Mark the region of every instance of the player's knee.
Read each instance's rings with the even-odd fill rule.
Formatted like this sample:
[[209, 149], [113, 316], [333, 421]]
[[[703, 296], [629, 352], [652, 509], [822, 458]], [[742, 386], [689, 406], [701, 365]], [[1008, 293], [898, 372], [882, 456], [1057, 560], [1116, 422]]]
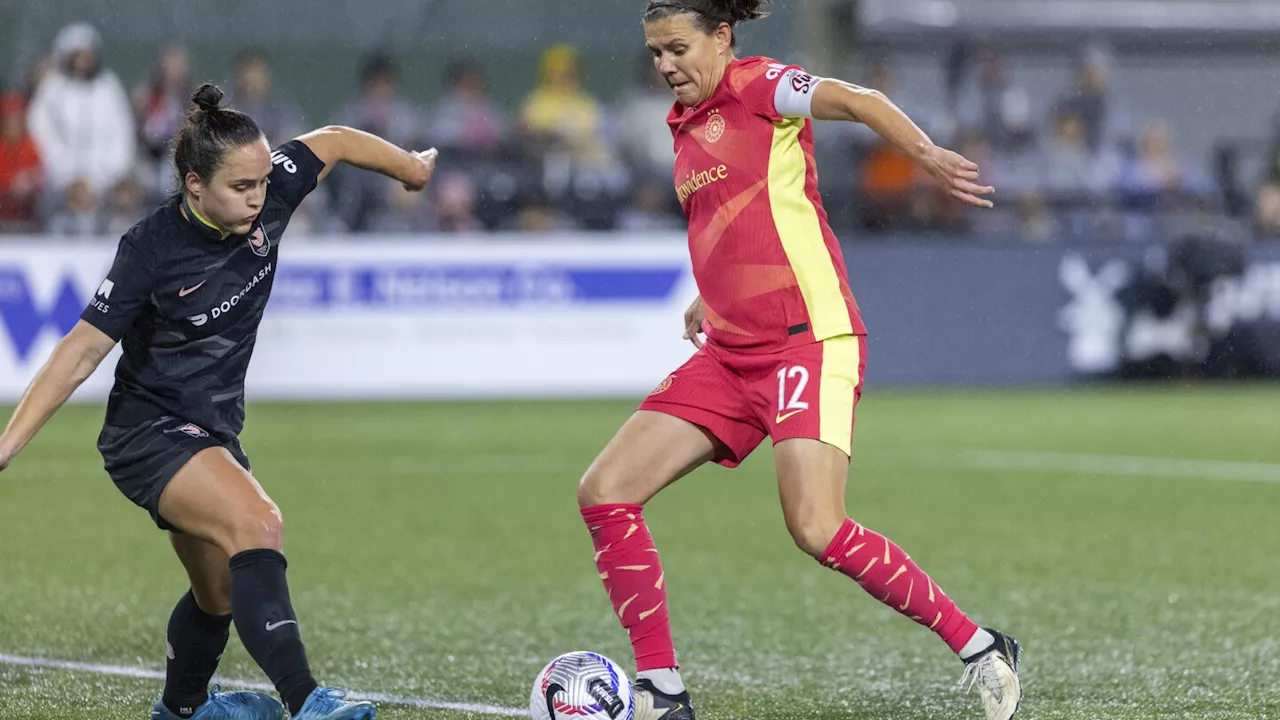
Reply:
[[617, 474], [594, 464], [587, 471], [580, 480], [577, 492], [577, 499], [580, 507], [589, 507], [606, 504], [623, 503], [633, 501], [622, 492], [625, 487], [625, 482]]
[[594, 472], [594, 468], [588, 470], [580, 480], [577, 490], [577, 500], [580, 507], [590, 507], [607, 503], [607, 494], [604, 490], [602, 481], [598, 473]]
[[831, 519], [815, 517], [806, 517], [788, 521], [788, 529], [797, 547], [808, 555], [817, 558], [829, 547], [843, 522], [843, 517], [838, 522]]
[[197, 605], [204, 613], [215, 616], [231, 615], [231, 606], [229, 586], [214, 586], [200, 588], [193, 586], [192, 590]]
[[283, 551], [283, 518], [279, 509], [273, 502], [267, 501], [239, 513], [232, 524], [229, 555], [252, 549], [269, 549]]

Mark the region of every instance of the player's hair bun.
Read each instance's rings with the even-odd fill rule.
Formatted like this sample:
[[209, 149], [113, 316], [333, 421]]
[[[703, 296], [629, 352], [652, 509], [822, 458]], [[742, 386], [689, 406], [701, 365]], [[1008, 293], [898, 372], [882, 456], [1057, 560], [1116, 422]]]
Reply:
[[693, 13], [697, 16], [698, 26], [709, 35], [722, 21], [734, 26], [742, 22], [762, 18], [768, 15], [762, 8], [772, 0], [648, 0], [644, 20], [648, 22], [682, 13]]
[[224, 95], [220, 88], [210, 83], [206, 83], [201, 85], [192, 98], [193, 103], [202, 111], [207, 113], [219, 108]]
[[713, 14], [733, 25], [746, 21], [765, 17], [769, 14], [761, 9], [772, 0], [711, 0], [707, 4], [714, 10]]

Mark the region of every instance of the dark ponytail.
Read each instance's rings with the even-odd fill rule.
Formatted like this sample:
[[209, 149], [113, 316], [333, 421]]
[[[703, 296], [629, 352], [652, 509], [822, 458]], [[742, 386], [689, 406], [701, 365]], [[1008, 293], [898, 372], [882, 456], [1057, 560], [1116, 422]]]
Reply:
[[185, 123], [173, 140], [174, 163], [179, 185], [184, 187], [187, 174], [192, 171], [203, 181], [208, 182], [218, 169], [227, 150], [259, 141], [263, 134], [256, 123], [247, 115], [236, 110], [221, 107], [223, 92], [215, 85], [204, 83], [191, 98], [194, 106], [188, 113]]
[[769, 14], [761, 9], [772, 0], [648, 0], [644, 21], [650, 22], [678, 14], [692, 14], [700, 30], [707, 34], [712, 34], [723, 22], [735, 27], [742, 22], [765, 17]]

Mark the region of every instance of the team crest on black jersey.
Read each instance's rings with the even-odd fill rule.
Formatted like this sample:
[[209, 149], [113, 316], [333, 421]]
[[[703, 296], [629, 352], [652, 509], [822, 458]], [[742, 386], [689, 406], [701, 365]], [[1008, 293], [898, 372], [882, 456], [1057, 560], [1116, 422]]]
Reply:
[[188, 435], [194, 438], [205, 438], [209, 437], [209, 433], [197, 425], [190, 423], [184, 425], [169, 432], [180, 432]]
[[260, 224], [249, 237], [248, 240], [250, 248], [255, 254], [261, 257], [265, 257], [269, 254], [270, 248], [270, 240], [263, 227]]

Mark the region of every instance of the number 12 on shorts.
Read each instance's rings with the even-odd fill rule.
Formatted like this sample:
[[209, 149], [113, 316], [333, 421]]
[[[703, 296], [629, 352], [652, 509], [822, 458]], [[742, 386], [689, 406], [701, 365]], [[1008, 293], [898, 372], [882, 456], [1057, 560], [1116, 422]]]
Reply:
[[[801, 400], [809, 380], [809, 372], [804, 366], [783, 367], [777, 372], [778, 382], [778, 411], [776, 422], [780, 423], [794, 415], [809, 409], [809, 403]], [[788, 397], [788, 385], [792, 386], [792, 391]]]

